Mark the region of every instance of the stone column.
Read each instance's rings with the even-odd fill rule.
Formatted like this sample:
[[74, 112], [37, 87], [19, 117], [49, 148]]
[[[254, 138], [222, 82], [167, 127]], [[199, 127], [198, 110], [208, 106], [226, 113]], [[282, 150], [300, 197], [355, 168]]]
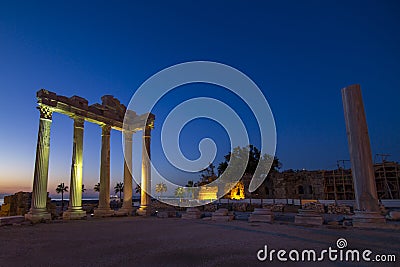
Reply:
[[142, 154], [142, 165], [141, 188], [141, 203], [138, 212], [139, 215], [149, 215], [149, 211], [148, 207], [151, 202], [151, 198], [149, 194], [151, 190], [151, 173], [150, 158], [151, 160], [150, 150], [151, 126], [146, 126], [143, 131]]
[[100, 175], [100, 182], [99, 203], [98, 208], [94, 211], [94, 215], [98, 217], [102, 217], [111, 216], [115, 213], [110, 209], [110, 135], [111, 127], [108, 125], [102, 125], [102, 141], [101, 152]]
[[52, 111], [49, 107], [41, 104], [38, 108], [40, 112], [40, 116], [39, 125], [36, 155], [34, 175], [32, 197], [31, 208], [29, 212], [25, 216], [26, 219], [34, 222], [38, 222], [44, 220], [51, 220], [51, 214], [46, 211], [47, 197], [48, 173], [49, 162], [50, 142], [50, 129], [52, 121]]
[[86, 212], [82, 208], [82, 180], [83, 158], [83, 144], [84, 122], [84, 118], [79, 116], [74, 116], [73, 119], [74, 119], [73, 142], [73, 148], [71, 170], [70, 189], [69, 206], [67, 211], [63, 213], [63, 219], [81, 219], [86, 217]]
[[120, 214], [125, 214], [129, 215], [131, 214], [133, 209], [132, 204], [132, 197], [133, 193], [132, 186], [132, 172], [131, 174], [132, 168], [132, 132], [125, 132], [124, 130], [123, 134], [124, 138], [124, 178], [123, 205], [121, 209], [119, 211]]
[[361, 90], [359, 85], [352, 85], [342, 89], [342, 96], [348, 141], [354, 185], [356, 204], [356, 214], [353, 219], [353, 225], [362, 227], [371, 225], [371, 223], [381, 223], [385, 222], [384, 217], [380, 215], [376, 187], [374, 171], [372, 161], [372, 156], [365, 113], [362, 99]]

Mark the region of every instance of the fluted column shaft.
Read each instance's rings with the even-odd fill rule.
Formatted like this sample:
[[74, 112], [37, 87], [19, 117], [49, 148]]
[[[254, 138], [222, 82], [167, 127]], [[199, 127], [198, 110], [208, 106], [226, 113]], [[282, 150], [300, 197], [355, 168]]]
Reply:
[[124, 193], [122, 209], [127, 211], [128, 213], [131, 212], [132, 208], [132, 196], [133, 192], [132, 187], [132, 172], [131, 174], [132, 168], [132, 132], [123, 132], [124, 138], [124, 152], [125, 150], [124, 157], [124, 189], [123, 193]]
[[70, 194], [69, 211], [82, 211], [82, 186], [83, 154], [83, 143], [84, 123], [84, 119], [81, 117], [74, 117], [73, 149], [71, 171], [70, 190]]
[[37, 144], [35, 166], [33, 183], [32, 200], [30, 212], [32, 214], [46, 213], [47, 194], [48, 176], [49, 161], [50, 143], [50, 129], [52, 121], [52, 112], [50, 108], [41, 104], [38, 108], [40, 112], [39, 126]]
[[98, 209], [110, 210], [110, 135], [111, 127], [108, 125], [103, 125], [102, 128], [102, 140], [101, 153], [100, 176], [100, 182], [99, 203]]
[[151, 127], [148, 126], [147, 125], [143, 131], [142, 154], [142, 166], [141, 189], [141, 205], [140, 207], [143, 211], [147, 208], [150, 203], [151, 199], [150, 200], [151, 180], [151, 170], [150, 161], [151, 157], [150, 152]]

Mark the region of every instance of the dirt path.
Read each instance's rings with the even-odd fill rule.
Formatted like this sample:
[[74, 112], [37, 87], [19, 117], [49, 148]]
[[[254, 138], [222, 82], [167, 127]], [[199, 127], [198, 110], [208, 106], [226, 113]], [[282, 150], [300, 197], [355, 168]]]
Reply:
[[[329, 229], [325, 227], [301, 227], [290, 224], [268, 224], [256, 223], [250, 224], [244, 221], [218, 222], [199, 220], [192, 221], [174, 218], [162, 219], [153, 217], [149, 218], [137, 217], [123, 217], [125, 218], [90, 219], [82, 221], [73, 221], [44, 224], [0, 227], [0, 266], [252, 266], [256, 265], [263, 266], [281, 265], [286, 266], [304, 266], [305, 262], [293, 263], [295, 262], [280, 263], [276, 258], [272, 263], [267, 261], [263, 262], [257, 261], [256, 253], [267, 244], [269, 249], [295, 249], [299, 250], [308, 249], [322, 250], [331, 247], [336, 248], [336, 242], [338, 238], [346, 238], [349, 249], [371, 249], [374, 253], [395, 254], [399, 263], [400, 239], [400, 233], [387, 230]], [[346, 262], [327, 262], [323, 265], [348, 266]], [[390, 264], [379, 264], [379, 266], [385, 266]]]

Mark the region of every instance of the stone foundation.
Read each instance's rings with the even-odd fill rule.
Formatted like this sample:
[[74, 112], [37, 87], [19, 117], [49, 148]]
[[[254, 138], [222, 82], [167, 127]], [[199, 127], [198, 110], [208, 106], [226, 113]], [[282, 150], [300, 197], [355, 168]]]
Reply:
[[81, 210], [77, 211], [70, 211], [68, 210], [63, 213], [63, 219], [66, 220], [75, 220], [86, 219], [87, 216], [85, 211]]
[[355, 215], [353, 216], [352, 217], [352, 223], [354, 227], [363, 228], [378, 228], [381, 226], [386, 224], [386, 221], [384, 216], [383, 216], [378, 212], [355, 211]]
[[140, 207], [137, 211], [137, 215], [142, 216], [149, 216], [151, 215], [151, 211], [150, 211], [149, 207]]
[[201, 217], [201, 213], [199, 209], [197, 208], [196, 208], [190, 207], [192, 208], [187, 208], [186, 213], [184, 214], [182, 214], [182, 219], [200, 219]]
[[157, 217], [160, 218], [169, 218], [176, 217], [176, 211], [170, 210], [172, 211], [161, 211], [157, 212]]
[[323, 219], [322, 215], [314, 210], [309, 210], [299, 209], [299, 213], [295, 216], [295, 224], [302, 225], [322, 225], [324, 220]]
[[47, 212], [43, 211], [45, 212], [33, 212], [35, 213], [30, 212], [26, 214], [25, 215], [25, 219], [31, 221], [31, 222], [36, 223], [48, 221], [52, 220], [51, 219], [51, 214]]
[[274, 218], [274, 216], [270, 209], [268, 208], [255, 208], [253, 213], [250, 216], [248, 220], [250, 222], [265, 222], [272, 223]]
[[234, 214], [233, 216], [232, 212], [229, 212], [228, 209], [222, 208], [220, 208], [212, 214], [212, 218], [211, 219], [215, 221], [230, 221], [234, 219]]
[[100, 209], [98, 208], [94, 210], [94, 216], [97, 217], [109, 217], [114, 216], [114, 211], [110, 209]]
[[20, 223], [24, 222], [25, 220], [24, 216], [10, 216], [8, 217], [0, 217], [0, 226], [7, 225], [11, 225], [17, 223], [17, 224]]
[[115, 215], [118, 216], [131, 216], [132, 214], [133, 208], [123, 208], [122, 206], [122, 208], [116, 211], [115, 210]]

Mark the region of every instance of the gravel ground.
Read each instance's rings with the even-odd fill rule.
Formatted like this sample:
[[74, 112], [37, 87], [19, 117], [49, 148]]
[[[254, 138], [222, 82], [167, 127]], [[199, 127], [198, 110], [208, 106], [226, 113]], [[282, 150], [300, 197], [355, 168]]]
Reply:
[[[0, 227], [0, 266], [276, 266], [313, 266], [322, 263], [298, 262], [279, 262], [275, 256], [274, 261], [258, 262], [256, 253], [268, 244], [268, 250], [291, 249], [314, 249], [318, 252], [329, 247], [336, 249], [337, 238], [346, 238], [348, 249], [371, 250], [374, 254], [396, 254], [397, 263], [374, 263], [373, 266], [400, 266], [400, 232], [391, 230], [366, 230], [325, 226], [317, 227], [306, 227], [296, 226], [289, 222], [277, 222], [273, 224], [251, 223], [244, 221], [216, 222], [209, 220], [185, 220], [177, 218], [162, 219], [154, 217], [122, 217], [98, 219], [92, 218], [80, 221], [53, 222], [46, 224], [5, 226]], [[332, 262], [326, 259], [322, 266], [365, 266], [367, 262]]]

